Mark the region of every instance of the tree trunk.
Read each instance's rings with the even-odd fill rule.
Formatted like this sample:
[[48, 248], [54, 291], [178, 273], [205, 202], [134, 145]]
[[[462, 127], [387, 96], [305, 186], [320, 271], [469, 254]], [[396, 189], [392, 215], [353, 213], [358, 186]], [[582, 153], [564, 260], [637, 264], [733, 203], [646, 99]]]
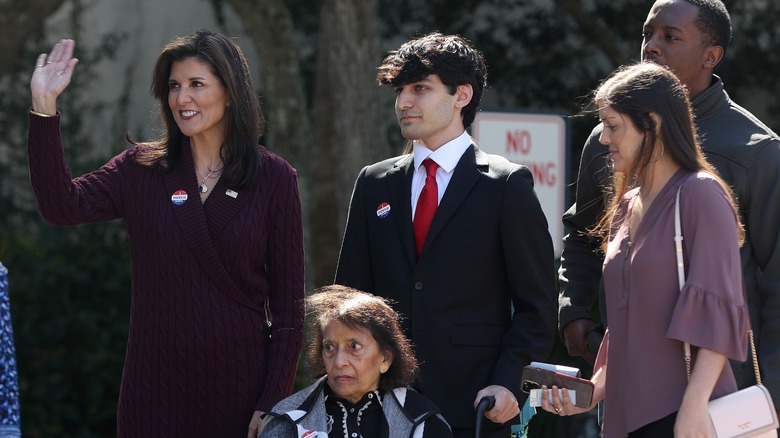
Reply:
[[[261, 104], [267, 121], [266, 138], [265, 142], [269, 149], [283, 157], [297, 169], [303, 207], [306, 255], [306, 265], [310, 267], [312, 255], [317, 253], [313, 249], [311, 231], [312, 227], [307, 206], [311, 204], [311, 193], [308, 189], [311, 179], [310, 162], [304, 153], [312, 148], [311, 124], [308, 112], [299, 62], [297, 46], [293, 37], [293, 23], [289, 10], [282, 0], [267, 0], [260, 2], [253, 0], [226, 0], [241, 18], [245, 30], [255, 45], [259, 62], [259, 88]], [[307, 288], [311, 287], [312, 273], [307, 269]]]
[[314, 106], [314, 130], [317, 144], [312, 147], [309, 154], [312, 158], [312, 195], [311, 214], [317, 218], [311, 222], [314, 278], [317, 285], [332, 283], [350, 198], [355, 178], [362, 167], [379, 159], [388, 148], [381, 129], [379, 88], [375, 81], [375, 71], [380, 58], [376, 0], [324, 0], [320, 24]]
[[[42, 30], [45, 20], [64, 3], [64, 0], [13, 0], [9, 1], [0, 1], [0, 75], [6, 73], [12, 69], [30, 36]], [[31, 72], [35, 59], [30, 59], [30, 70]]]

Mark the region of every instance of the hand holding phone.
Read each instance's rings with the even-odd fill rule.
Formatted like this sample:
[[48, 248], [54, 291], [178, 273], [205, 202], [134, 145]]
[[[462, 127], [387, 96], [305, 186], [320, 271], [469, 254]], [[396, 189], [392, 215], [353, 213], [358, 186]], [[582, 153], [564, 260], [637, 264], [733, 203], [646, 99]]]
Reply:
[[[542, 389], [531, 389], [529, 397], [529, 405], [532, 407], [542, 407]], [[577, 406], [576, 401], [576, 390], [568, 390], [568, 393], [571, 403]], [[558, 397], [563, 401], [563, 388], [558, 388]], [[547, 388], [548, 395], [548, 399], [552, 400], [552, 388]]]
[[[555, 386], [568, 389], [573, 404], [578, 407], [584, 408], [588, 408], [591, 404], [594, 386], [590, 380], [533, 366], [526, 366], [523, 370], [521, 378], [521, 391], [531, 394], [533, 390], [540, 390], [543, 385], [549, 389]], [[535, 391], [539, 405], [541, 405], [541, 391]], [[576, 393], [572, 396], [572, 392]]]

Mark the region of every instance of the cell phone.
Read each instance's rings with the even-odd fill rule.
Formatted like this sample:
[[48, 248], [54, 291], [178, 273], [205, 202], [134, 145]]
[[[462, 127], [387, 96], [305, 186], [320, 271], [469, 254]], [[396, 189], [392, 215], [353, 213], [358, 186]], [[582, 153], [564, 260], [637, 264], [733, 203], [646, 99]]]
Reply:
[[535, 389], [540, 389], [545, 385], [549, 390], [554, 385], [558, 387], [576, 391], [576, 400], [573, 400], [573, 404], [579, 407], [586, 408], [591, 405], [593, 391], [594, 387], [593, 383], [589, 380], [541, 368], [530, 366], [524, 366], [521, 377], [521, 391], [528, 393]]

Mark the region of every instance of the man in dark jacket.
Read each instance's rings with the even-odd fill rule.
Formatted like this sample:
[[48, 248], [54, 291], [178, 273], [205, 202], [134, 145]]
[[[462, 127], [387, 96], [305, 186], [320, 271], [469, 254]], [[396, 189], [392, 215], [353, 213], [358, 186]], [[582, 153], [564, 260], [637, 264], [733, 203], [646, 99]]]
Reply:
[[421, 363], [417, 389], [441, 408], [456, 438], [474, 437], [474, 407], [483, 396], [495, 396], [495, 406], [484, 414], [488, 420], [482, 437], [507, 437], [527, 396], [520, 388], [521, 369], [533, 361], [546, 361], [555, 337], [556, 294], [553, 248], [546, 221], [534, 191], [531, 170], [480, 150], [465, 130], [473, 122], [485, 84], [487, 71], [480, 53], [462, 38], [452, 35], [432, 34], [411, 40], [389, 54], [378, 70], [378, 81], [396, 88], [396, 115], [404, 138], [413, 141], [412, 153], [366, 166], [360, 173], [354, 186], [335, 282], [392, 299], [395, 309], [405, 316], [404, 328]]
[[[763, 381], [775, 398], [775, 405], [780, 407], [780, 319], [776, 316], [780, 309], [780, 176], [780, 141], [777, 135], [749, 112], [730, 100], [719, 77], [712, 73], [725, 54], [731, 35], [731, 24], [728, 12], [720, 0], [658, 0], [651, 8], [643, 27], [642, 59], [668, 66], [689, 89], [702, 148], [707, 157], [734, 190], [742, 220], [746, 227], [746, 241], [741, 250], [744, 284], [750, 309], [751, 324], [755, 333]], [[601, 123], [592, 132], [583, 149], [578, 178], [575, 204], [564, 214], [563, 220], [570, 233], [565, 237], [560, 271], [559, 326], [570, 355], [582, 356], [592, 364], [607, 317], [602, 305], [602, 324], [594, 323], [590, 311], [599, 293], [602, 261], [598, 242], [588, 236], [587, 230], [594, 225], [603, 211], [608, 195], [604, 193], [610, 173], [607, 163], [607, 147], [597, 142], [602, 128]], [[751, 363], [732, 363], [740, 388], [754, 383]]]

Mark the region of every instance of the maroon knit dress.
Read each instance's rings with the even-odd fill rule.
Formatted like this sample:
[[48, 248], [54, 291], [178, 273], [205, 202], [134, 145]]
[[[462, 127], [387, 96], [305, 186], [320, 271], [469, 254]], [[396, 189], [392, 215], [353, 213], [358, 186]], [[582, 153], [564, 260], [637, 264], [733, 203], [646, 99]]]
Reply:
[[[64, 158], [58, 116], [47, 118], [30, 114], [28, 146], [30, 177], [42, 216], [51, 224], [64, 225], [123, 219], [129, 236], [132, 267], [130, 327], [118, 409], [118, 437], [245, 437], [254, 409], [267, 410], [291, 392], [303, 331], [304, 270], [301, 210], [295, 170], [282, 159], [259, 146], [262, 162], [258, 181], [251, 188], [231, 188], [218, 181], [204, 204], [200, 200], [188, 139], [184, 140], [182, 162], [166, 174], [136, 164], [134, 157], [139, 148], [125, 150], [98, 170], [73, 179]], [[265, 303], [274, 325], [267, 329]]]

